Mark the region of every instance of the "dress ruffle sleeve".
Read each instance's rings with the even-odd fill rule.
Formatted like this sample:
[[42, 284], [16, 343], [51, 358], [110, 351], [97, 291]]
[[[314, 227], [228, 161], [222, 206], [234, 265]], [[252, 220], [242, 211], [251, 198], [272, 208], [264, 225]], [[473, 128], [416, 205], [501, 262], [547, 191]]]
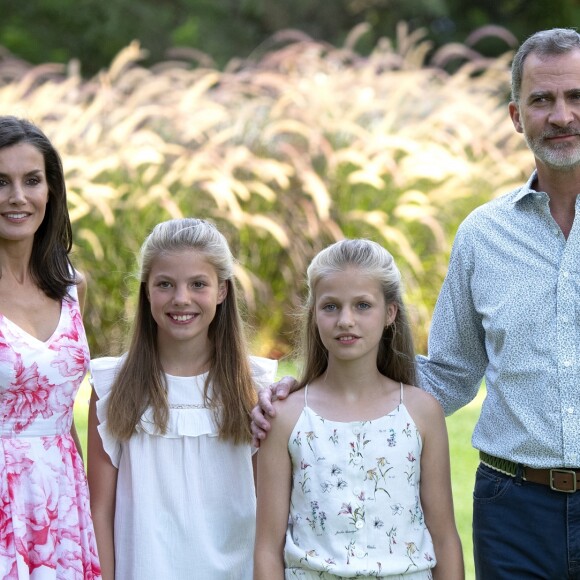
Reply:
[[111, 392], [111, 387], [117, 373], [118, 369], [122, 363], [124, 357], [105, 357], [91, 360], [91, 383], [98, 398], [96, 405], [97, 417], [99, 421], [98, 430], [104, 449], [109, 456], [113, 465], [118, 469], [121, 455], [121, 444], [119, 440], [112, 436], [107, 428], [107, 412], [108, 404]]
[[271, 385], [275, 381], [278, 365], [278, 361], [276, 360], [262, 357], [250, 356], [250, 361], [251, 373], [257, 389]]

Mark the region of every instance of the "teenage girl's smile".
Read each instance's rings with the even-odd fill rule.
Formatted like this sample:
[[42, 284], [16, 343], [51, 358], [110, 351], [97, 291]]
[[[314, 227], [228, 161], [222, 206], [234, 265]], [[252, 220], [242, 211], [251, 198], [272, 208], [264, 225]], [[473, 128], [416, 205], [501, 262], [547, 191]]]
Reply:
[[345, 335], [340, 335], [335, 338], [342, 344], [353, 344], [361, 337], [352, 334], [349, 334]]
[[181, 314], [171, 313], [167, 316], [169, 316], [177, 323], [187, 323], [192, 320], [198, 315], [196, 314]]
[[152, 315], [158, 327], [158, 341], [162, 341], [167, 345], [186, 341], [205, 342], [209, 326], [215, 316], [218, 305], [225, 299], [227, 288], [225, 282], [220, 282], [214, 268], [205, 258], [202, 253], [189, 249], [160, 254], [154, 261], [147, 285], [147, 293], [150, 303]]

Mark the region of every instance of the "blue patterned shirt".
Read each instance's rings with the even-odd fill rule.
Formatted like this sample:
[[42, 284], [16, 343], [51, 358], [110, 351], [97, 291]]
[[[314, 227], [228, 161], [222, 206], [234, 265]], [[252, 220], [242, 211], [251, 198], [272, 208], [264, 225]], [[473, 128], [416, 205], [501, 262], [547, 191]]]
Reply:
[[439, 400], [448, 415], [476, 397], [481, 381], [485, 375], [487, 394], [472, 439], [474, 447], [495, 456], [538, 468], [580, 467], [580, 195], [576, 199], [574, 224], [567, 240], [550, 214], [548, 194], [532, 190], [536, 176], [535, 172], [525, 185], [478, 208], [469, 215], [458, 230], [451, 254], [449, 269], [434, 311], [428, 346], [428, 357], [418, 356], [419, 383]]

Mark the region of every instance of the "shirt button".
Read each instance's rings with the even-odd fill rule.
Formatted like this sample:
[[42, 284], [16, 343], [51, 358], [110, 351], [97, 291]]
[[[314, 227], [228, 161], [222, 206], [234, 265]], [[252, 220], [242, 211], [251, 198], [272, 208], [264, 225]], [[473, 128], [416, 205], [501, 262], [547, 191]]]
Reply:
[[353, 489], [353, 492], [355, 496], [360, 496], [362, 489], [358, 487], [357, 487]]
[[564, 278], [568, 278], [569, 276], [569, 272], [567, 271], [563, 271], [562, 275], [563, 275]]
[[572, 365], [572, 361], [568, 360], [567, 360], [563, 362], [563, 365], [566, 367], [570, 367]]
[[573, 414], [574, 412], [574, 408], [572, 407], [570, 407], [566, 409], [569, 414]]
[[358, 529], [362, 529], [364, 526], [364, 522], [362, 520], [358, 520], [355, 524], [355, 527]]
[[352, 430], [355, 435], [359, 435], [361, 433], [361, 429], [360, 426], [354, 426]]
[[363, 460], [359, 457], [354, 457], [352, 461], [354, 465], [360, 465], [362, 461]]
[[365, 551], [362, 549], [358, 548], [357, 550], [356, 548], [355, 554], [357, 558], [364, 558], [365, 556]]

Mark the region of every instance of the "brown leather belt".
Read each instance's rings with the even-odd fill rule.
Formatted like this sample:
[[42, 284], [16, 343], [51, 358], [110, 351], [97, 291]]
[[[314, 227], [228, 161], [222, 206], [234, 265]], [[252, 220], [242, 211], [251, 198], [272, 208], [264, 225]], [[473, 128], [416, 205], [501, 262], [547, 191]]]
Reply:
[[530, 482], [547, 485], [553, 490], [568, 493], [573, 493], [577, 491], [580, 480], [580, 470], [567, 469], [563, 468], [553, 469], [537, 469], [524, 467], [523, 472], [523, 479]]
[[[523, 467], [522, 476], [525, 481], [549, 486], [552, 490], [567, 493], [573, 493], [580, 490], [580, 469], [563, 468], [543, 469], [539, 469], [528, 467]], [[518, 465], [510, 461], [492, 456], [484, 452], [480, 451], [480, 460], [486, 465], [496, 470], [511, 476], [515, 477]]]

